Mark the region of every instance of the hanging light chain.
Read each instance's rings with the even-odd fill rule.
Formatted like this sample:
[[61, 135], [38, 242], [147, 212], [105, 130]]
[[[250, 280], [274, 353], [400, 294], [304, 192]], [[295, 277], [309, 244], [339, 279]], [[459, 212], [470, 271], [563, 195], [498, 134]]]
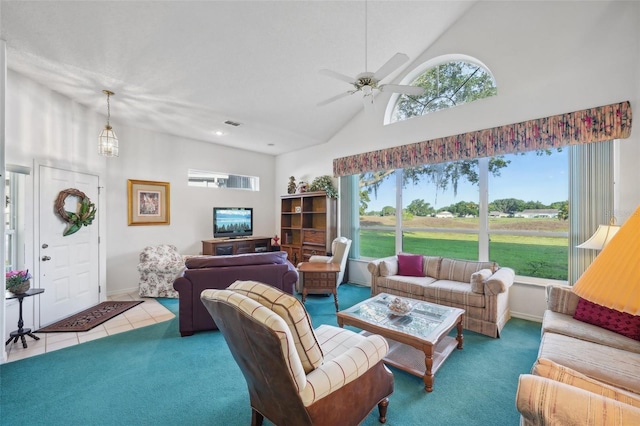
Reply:
[[108, 111], [107, 120], [107, 128], [111, 129], [110, 122], [110, 96], [113, 95], [114, 95], [114, 93], [108, 90], [103, 90], [103, 93], [107, 95], [107, 107]]

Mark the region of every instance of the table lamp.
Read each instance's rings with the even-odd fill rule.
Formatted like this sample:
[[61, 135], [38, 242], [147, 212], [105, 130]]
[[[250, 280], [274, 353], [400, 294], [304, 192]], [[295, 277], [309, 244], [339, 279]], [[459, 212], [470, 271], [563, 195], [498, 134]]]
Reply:
[[[604, 240], [602, 250], [573, 287], [573, 291], [579, 296], [596, 304], [633, 315], [640, 315], [640, 253], [640, 209], [639, 207], [619, 229], [615, 237]], [[595, 235], [582, 246], [594, 238]]]
[[577, 248], [598, 250], [602, 250], [611, 240], [617, 233], [621, 226], [615, 225], [615, 218], [611, 217], [609, 225], [599, 225], [595, 233], [587, 240], [581, 244], [575, 247]]

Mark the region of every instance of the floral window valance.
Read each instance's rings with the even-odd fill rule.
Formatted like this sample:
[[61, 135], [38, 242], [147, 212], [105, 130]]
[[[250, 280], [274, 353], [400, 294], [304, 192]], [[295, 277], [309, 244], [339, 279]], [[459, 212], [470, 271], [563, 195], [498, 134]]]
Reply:
[[478, 158], [579, 144], [626, 138], [630, 137], [632, 118], [632, 113], [629, 101], [604, 106], [482, 130], [415, 143], [334, 159], [333, 168], [335, 176], [345, 176], [371, 171], [396, 169], [445, 162]]

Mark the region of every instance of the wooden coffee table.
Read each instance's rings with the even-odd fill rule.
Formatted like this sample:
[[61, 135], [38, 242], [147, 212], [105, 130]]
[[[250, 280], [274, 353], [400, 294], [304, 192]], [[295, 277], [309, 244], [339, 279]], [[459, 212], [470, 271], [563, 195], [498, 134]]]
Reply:
[[302, 302], [305, 303], [308, 292], [324, 294], [329, 293], [334, 295], [334, 299], [336, 310], [338, 312], [337, 280], [337, 276], [340, 271], [340, 265], [333, 263], [303, 262], [298, 265], [298, 271], [303, 274]]
[[[381, 293], [350, 308], [337, 313], [338, 326], [351, 325], [367, 332], [381, 335], [387, 339], [390, 349], [384, 361], [388, 364], [414, 375], [422, 377], [425, 384], [425, 390], [430, 393], [433, 389], [434, 375], [455, 348], [461, 350], [463, 346], [462, 321], [465, 310], [435, 304], [408, 298], [401, 298], [413, 306], [412, 312], [404, 316], [392, 315], [387, 306], [397, 296]], [[447, 334], [456, 326], [458, 335], [454, 338]]]

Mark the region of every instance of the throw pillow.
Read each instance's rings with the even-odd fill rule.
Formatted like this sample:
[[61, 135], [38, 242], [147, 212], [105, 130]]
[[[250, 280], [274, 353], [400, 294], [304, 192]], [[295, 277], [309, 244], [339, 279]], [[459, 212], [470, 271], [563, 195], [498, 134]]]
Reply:
[[472, 274], [470, 280], [471, 288], [472, 292], [480, 294], [484, 294], [484, 285], [487, 279], [492, 275], [492, 271], [489, 269], [483, 269], [479, 271]]
[[380, 276], [384, 276], [382, 277], [396, 275], [398, 274], [398, 262], [389, 260], [384, 260], [380, 262], [379, 266]]
[[423, 255], [403, 254], [398, 254], [398, 275], [403, 276], [411, 276], [424, 277], [423, 266]]
[[635, 340], [640, 340], [640, 316], [634, 316], [630, 314], [614, 310], [594, 303], [580, 297], [575, 313], [573, 317], [577, 320], [598, 326], [625, 336]]

